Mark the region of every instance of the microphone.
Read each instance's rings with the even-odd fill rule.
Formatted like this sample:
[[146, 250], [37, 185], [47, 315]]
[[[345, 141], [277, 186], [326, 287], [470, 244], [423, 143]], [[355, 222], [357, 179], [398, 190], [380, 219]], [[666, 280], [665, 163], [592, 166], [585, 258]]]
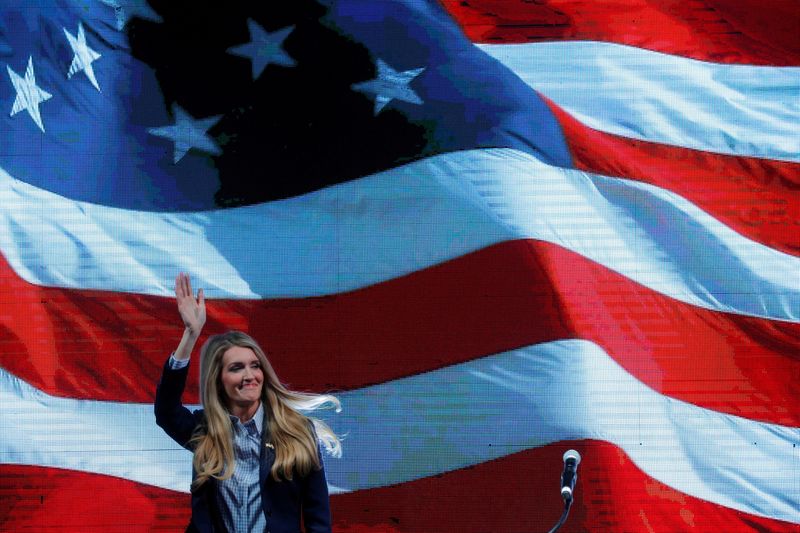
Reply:
[[577, 478], [577, 468], [581, 460], [580, 454], [576, 451], [571, 449], [564, 453], [563, 457], [564, 465], [564, 469], [561, 478], [561, 493], [562, 499], [566, 502], [571, 502]]

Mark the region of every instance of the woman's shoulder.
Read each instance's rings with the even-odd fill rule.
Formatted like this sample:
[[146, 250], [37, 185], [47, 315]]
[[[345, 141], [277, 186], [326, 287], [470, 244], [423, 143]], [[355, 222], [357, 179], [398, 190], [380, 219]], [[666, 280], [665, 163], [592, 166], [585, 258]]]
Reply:
[[192, 414], [198, 426], [203, 426], [204, 428], [207, 424], [207, 421], [205, 411], [202, 407], [198, 409], [192, 410]]

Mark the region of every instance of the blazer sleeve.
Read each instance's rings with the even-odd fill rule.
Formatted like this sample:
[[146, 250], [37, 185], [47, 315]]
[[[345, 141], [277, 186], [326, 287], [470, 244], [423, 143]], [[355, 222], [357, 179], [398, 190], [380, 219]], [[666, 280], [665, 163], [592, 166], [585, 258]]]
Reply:
[[331, 518], [328, 488], [323, 461], [322, 452], [318, 445], [318, 451], [321, 468], [318, 470], [313, 470], [305, 479], [305, 489], [303, 492], [303, 500], [302, 504], [304, 525], [307, 533], [331, 533]]
[[157, 386], [154, 407], [156, 422], [172, 439], [182, 446], [188, 449], [188, 444], [196, 428], [202, 419], [202, 411], [192, 412], [181, 404], [181, 398], [188, 374], [188, 366], [177, 370], [169, 367], [169, 361], [164, 365], [161, 378]]

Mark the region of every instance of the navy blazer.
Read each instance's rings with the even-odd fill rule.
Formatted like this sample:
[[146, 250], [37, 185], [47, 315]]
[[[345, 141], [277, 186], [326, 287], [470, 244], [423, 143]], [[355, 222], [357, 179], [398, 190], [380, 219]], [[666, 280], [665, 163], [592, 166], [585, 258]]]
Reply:
[[[266, 533], [301, 533], [301, 516], [306, 533], [327, 533], [331, 531], [331, 524], [328, 489], [324, 469], [314, 470], [302, 479], [296, 474], [292, 480], [275, 481], [269, 473], [275, 458], [274, 449], [267, 447], [269, 427], [266, 418], [263, 425], [260, 467], [260, 481], [262, 506], [266, 519]], [[157, 389], [154, 408], [157, 423], [172, 439], [189, 450], [188, 443], [197, 427], [205, 425], [205, 418], [203, 409], [192, 412], [182, 405], [181, 398], [188, 373], [188, 367], [174, 370], [166, 363]], [[226, 531], [219, 514], [216, 503], [217, 482], [212, 477], [197, 489], [192, 491], [192, 518], [187, 530], [203, 533], [220, 533]]]

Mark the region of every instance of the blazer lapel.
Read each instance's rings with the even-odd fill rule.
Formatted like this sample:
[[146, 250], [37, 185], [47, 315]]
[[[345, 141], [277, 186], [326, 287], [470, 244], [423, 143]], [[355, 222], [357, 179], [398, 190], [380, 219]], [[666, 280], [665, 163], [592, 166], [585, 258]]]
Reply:
[[262, 427], [262, 432], [259, 475], [260, 473], [260, 483], [263, 488], [269, 475], [275, 460], [275, 452], [274, 447], [271, 442], [269, 428], [268, 419], [265, 411], [264, 420]]

